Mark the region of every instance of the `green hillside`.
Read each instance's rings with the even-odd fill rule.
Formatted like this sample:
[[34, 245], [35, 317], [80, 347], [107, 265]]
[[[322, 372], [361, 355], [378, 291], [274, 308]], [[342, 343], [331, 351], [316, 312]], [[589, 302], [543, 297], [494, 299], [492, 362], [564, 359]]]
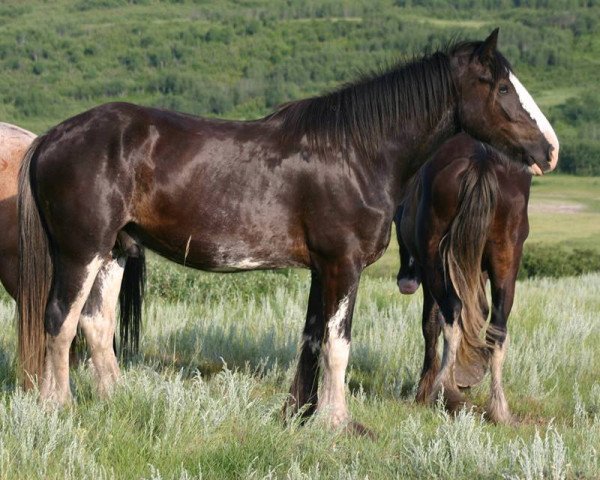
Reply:
[[582, 174], [600, 174], [600, 91], [596, 85], [600, 74], [600, 34], [600, 9], [598, 1], [540, 0], [491, 0], [483, 1], [410, 0], [280, 1], [266, 0], [222, 1], [80, 0], [62, 1], [10, 1], [0, 4], [0, 119], [40, 132], [65, 118], [98, 104], [113, 100], [124, 100], [199, 114], [235, 118], [253, 118], [264, 114], [280, 103], [322, 92], [355, 78], [359, 72], [372, 70], [436, 47], [452, 38], [482, 38], [497, 26], [501, 27], [500, 45], [521, 78], [556, 125], [562, 145], [561, 169]]

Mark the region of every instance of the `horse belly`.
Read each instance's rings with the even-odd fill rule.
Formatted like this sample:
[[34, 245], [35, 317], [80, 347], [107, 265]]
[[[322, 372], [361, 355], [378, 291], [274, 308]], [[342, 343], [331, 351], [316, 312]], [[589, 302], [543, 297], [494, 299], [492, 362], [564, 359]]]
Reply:
[[177, 228], [171, 227], [167, 229], [146, 228], [136, 233], [144, 245], [164, 256], [181, 264], [203, 270], [218, 272], [230, 272], [251, 270], [309, 266], [310, 260], [303, 236], [290, 234], [290, 232], [265, 226], [261, 228], [244, 228], [239, 224], [228, 229], [225, 224], [217, 227], [209, 222], [197, 221], [194, 228]]

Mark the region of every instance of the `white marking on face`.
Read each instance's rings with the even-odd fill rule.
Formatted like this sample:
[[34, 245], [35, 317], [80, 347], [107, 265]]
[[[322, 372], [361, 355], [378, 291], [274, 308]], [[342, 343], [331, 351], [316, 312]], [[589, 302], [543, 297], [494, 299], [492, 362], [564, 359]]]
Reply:
[[[509, 78], [514, 88], [524, 109], [536, 123], [538, 127], [548, 142], [552, 145], [553, 149], [550, 158], [550, 171], [554, 170], [558, 161], [559, 143], [555, 132], [547, 119], [541, 111], [529, 93], [514, 74], [511, 71]], [[537, 176], [543, 173], [537, 164], [534, 168], [532, 164], [530, 171]]]

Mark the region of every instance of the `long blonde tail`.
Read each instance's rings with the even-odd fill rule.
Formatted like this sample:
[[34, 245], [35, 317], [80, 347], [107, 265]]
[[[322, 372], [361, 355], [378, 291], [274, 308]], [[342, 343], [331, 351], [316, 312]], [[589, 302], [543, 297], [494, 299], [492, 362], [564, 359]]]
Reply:
[[45, 333], [44, 320], [46, 305], [52, 279], [52, 267], [47, 236], [41, 220], [31, 183], [32, 179], [32, 169], [36, 152], [45, 137], [41, 136], [35, 139], [24, 156], [19, 174], [18, 186], [19, 245], [20, 251], [18, 293], [17, 297], [18, 309], [18, 340], [19, 378], [25, 390], [31, 388], [42, 374], [45, 351]]
[[481, 265], [483, 252], [497, 201], [498, 181], [492, 165], [487, 158], [472, 160], [462, 179], [459, 197], [459, 210], [452, 222], [448, 233], [443, 239], [440, 246], [444, 267], [462, 304], [460, 320], [463, 336], [457, 356], [457, 369], [468, 370], [478, 366], [483, 366], [487, 361], [487, 352], [485, 340], [481, 336], [486, 324], [481, 308], [482, 296], [485, 297], [485, 286], [481, 280]]

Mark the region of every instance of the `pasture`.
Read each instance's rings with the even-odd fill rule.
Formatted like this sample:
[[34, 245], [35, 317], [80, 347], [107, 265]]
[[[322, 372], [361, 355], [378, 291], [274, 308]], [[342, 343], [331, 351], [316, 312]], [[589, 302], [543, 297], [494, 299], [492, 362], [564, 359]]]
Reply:
[[[44, 412], [33, 395], [14, 390], [14, 353], [13, 304], [1, 303], [0, 366], [2, 389], [0, 408], [0, 468], [2, 479], [43, 478], [177, 478], [553, 478], [597, 478], [600, 467], [600, 396], [598, 343], [600, 339], [600, 274], [591, 274], [581, 278], [545, 279], [521, 282], [510, 323], [511, 343], [505, 370], [505, 386], [509, 402], [520, 421], [517, 427], [502, 427], [485, 424], [478, 411], [461, 413], [455, 420], [441, 410], [414, 405], [413, 400], [422, 354], [419, 295], [401, 298], [393, 281], [364, 277], [359, 293], [348, 379], [351, 413], [378, 433], [375, 441], [335, 434], [324, 429], [317, 419], [302, 427], [295, 423], [285, 426], [280, 417], [304, 318], [308, 277], [302, 272], [225, 275], [200, 274], [180, 275], [179, 268], [152, 261], [151, 291], [170, 285], [183, 289], [179, 295], [151, 295], [146, 307], [146, 325], [140, 356], [124, 369], [124, 377], [110, 402], [93, 396], [90, 372], [82, 367], [73, 378], [78, 403], [67, 410]], [[469, 394], [479, 406], [486, 396], [487, 381]]]
[[[16, 386], [14, 304], [3, 290], [0, 297], [0, 479], [82, 479], [303, 478], [592, 479], [600, 477], [600, 272], [564, 278], [531, 278], [520, 282], [509, 324], [511, 339], [504, 374], [508, 401], [519, 422], [513, 426], [493, 426], [481, 416], [490, 378], [467, 394], [477, 407], [451, 418], [442, 408], [416, 405], [413, 400], [422, 359], [421, 296], [400, 297], [395, 282], [398, 248], [393, 239], [385, 255], [363, 274], [354, 319], [352, 351], [347, 379], [351, 415], [376, 433], [374, 440], [329, 431], [318, 416], [304, 425], [283, 422], [281, 413], [296, 361], [308, 295], [309, 273], [297, 270], [229, 275], [198, 273], [150, 256], [148, 289], [140, 354], [122, 366], [123, 377], [109, 401], [94, 394], [91, 372], [84, 364], [71, 377], [76, 404], [63, 410], [43, 410], [35, 392], [25, 394]], [[258, 0], [243, 2], [80, 0], [10, 2], [0, 5], [1, 118], [39, 132], [100, 102], [123, 100], [210, 116], [256, 118], [283, 102], [322, 92], [367, 71], [437, 46], [456, 36], [481, 37], [499, 24], [503, 33], [502, 46], [557, 128], [565, 160], [563, 172], [598, 173], [598, 104], [597, 85], [600, 9], [586, 8], [560, 0], [545, 2], [557, 12], [534, 8], [472, 8], [469, 2], [384, 0], [376, 2], [360, 0], [314, 2]], [[530, 213], [531, 231], [524, 260], [535, 263], [560, 259], [576, 264], [575, 271], [600, 270], [600, 179], [552, 174], [533, 183]]]
[[[0, 376], [3, 390], [0, 405], [0, 471], [5, 479], [36, 478], [425, 478], [597, 478], [600, 468], [600, 357], [597, 350], [600, 339], [600, 274], [558, 279], [533, 279], [520, 282], [509, 328], [511, 339], [504, 377], [508, 400], [520, 423], [516, 427], [494, 426], [483, 421], [478, 410], [450, 418], [442, 410], [416, 405], [413, 400], [421, 362], [420, 294], [401, 298], [394, 281], [397, 247], [393, 240], [384, 257], [363, 276], [355, 318], [348, 381], [351, 414], [377, 432], [376, 441], [330, 433], [316, 419], [305, 426], [282, 424], [281, 409], [290, 382], [304, 318], [309, 279], [307, 272], [298, 270], [230, 275], [199, 273], [169, 264], [152, 255], [149, 264], [149, 293], [140, 355], [123, 368], [124, 377], [110, 401], [98, 399], [93, 393], [91, 373], [85, 367], [77, 370], [73, 383], [77, 404], [60, 412], [42, 412], [34, 395], [14, 391], [14, 306], [4, 294], [0, 308]], [[530, 241], [552, 248], [553, 241], [571, 244], [594, 234], [599, 212], [597, 179], [550, 175], [534, 182], [531, 213], [533, 229]], [[570, 203], [583, 203], [587, 209], [560, 213], [535, 210], [537, 205]], [[468, 395], [480, 408], [487, 398], [488, 378]], [[572, 216], [577, 229], [552, 234], [564, 216]]]

